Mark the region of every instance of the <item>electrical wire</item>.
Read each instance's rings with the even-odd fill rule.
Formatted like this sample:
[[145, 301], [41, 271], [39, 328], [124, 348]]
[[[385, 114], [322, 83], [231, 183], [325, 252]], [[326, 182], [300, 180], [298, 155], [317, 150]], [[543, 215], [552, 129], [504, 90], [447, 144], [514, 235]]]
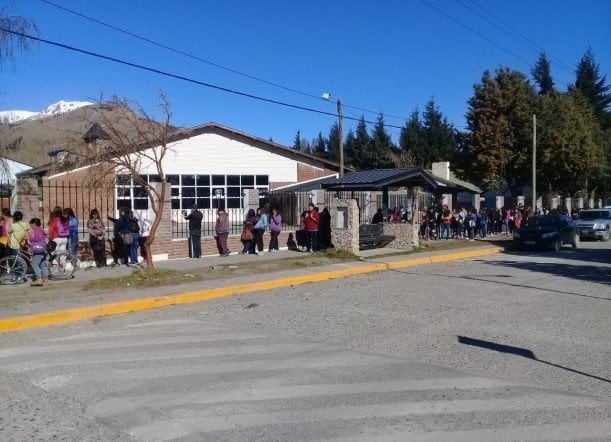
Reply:
[[530, 62], [501, 45], [497, 43], [483, 34], [476, 30], [459, 20], [455, 18], [436, 6], [432, 4], [426, 0], [420, 0], [425, 4], [450, 20], [454, 22], [463, 27], [472, 33], [485, 40], [499, 49], [505, 52], [513, 57], [530, 66]]
[[[95, 23], [121, 33], [167, 50], [232, 73], [241, 76], [272, 86], [294, 93], [309, 97], [317, 100], [328, 101], [321, 97], [307, 92], [302, 91], [254, 76], [200, 57], [187, 52], [150, 39], [92, 17], [83, 14], [52, 2], [48, 0], [39, 0], [46, 4]], [[343, 107], [374, 114], [379, 114], [379, 112], [348, 104], [343, 103]], [[399, 119], [403, 121], [407, 121], [408, 117], [386, 114], [385, 117]]]
[[[547, 50], [522, 33], [517, 30], [505, 21], [500, 18], [480, 4], [474, 0], [468, 0], [477, 7], [496, 20], [508, 29], [535, 47], [547, 54], [549, 54], [550, 58], [555, 59], [559, 64], [563, 68], [572, 73], [574, 72], [572, 67], [561, 59], [548, 52]], [[460, 3], [465, 4], [460, 0], [456, 0]], [[466, 4], [465, 7], [470, 8]], [[472, 11], [478, 14], [479, 15], [476, 11]], [[484, 17], [484, 19], [489, 20]], [[495, 26], [499, 26], [495, 24]]]
[[[57, 42], [10, 30], [11, 29], [0, 28], [0, 31], [10, 34], [19, 36], [75, 52], [83, 54], [146, 71], [198, 85], [253, 99], [299, 110], [330, 116], [337, 117], [336, 113], [329, 112], [298, 105], [256, 95], [208, 83], [158, 69], [134, 63], [109, 56], [78, 48], [63, 43]], [[359, 118], [345, 116], [342, 118], [353, 121], [359, 121]], [[402, 126], [390, 125], [385, 124], [386, 127], [402, 129]], [[366, 123], [372, 124], [376, 125], [376, 122], [365, 120]]]

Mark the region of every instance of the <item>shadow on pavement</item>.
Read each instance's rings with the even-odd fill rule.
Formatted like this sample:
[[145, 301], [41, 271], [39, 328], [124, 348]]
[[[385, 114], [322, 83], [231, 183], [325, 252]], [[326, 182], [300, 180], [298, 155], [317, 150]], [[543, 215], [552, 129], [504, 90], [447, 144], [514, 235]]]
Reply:
[[510, 346], [468, 337], [458, 335], [457, 338], [459, 343], [463, 344], [496, 351], [501, 353], [512, 354], [536, 361], [548, 365], [591, 378], [607, 383], [611, 383], [611, 380], [573, 369], [539, 359], [536, 356], [531, 350], [523, 348]]
[[[510, 248], [506, 251], [509, 255], [516, 256], [541, 257], [552, 257], [556, 259], [579, 260], [594, 263], [608, 264], [611, 263], [611, 248], [597, 249], [590, 248], [588, 249], [584, 248], [572, 249], [565, 246], [560, 252], [544, 251], [536, 251], [531, 249], [519, 250], [514, 250]], [[588, 245], [585, 242], [581, 244], [584, 247]]]
[[[611, 273], [608, 267], [585, 264], [581, 264], [565, 262], [534, 262], [530, 260], [526, 261], [517, 261], [493, 260], [487, 259], [486, 263], [490, 265], [500, 266], [560, 276], [567, 277], [573, 279], [609, 285], [611, 285]], [[553, 258], [561, 257], [562, 253], [557, 253]], [[573, 259], [582, 259], [580, 257]]]

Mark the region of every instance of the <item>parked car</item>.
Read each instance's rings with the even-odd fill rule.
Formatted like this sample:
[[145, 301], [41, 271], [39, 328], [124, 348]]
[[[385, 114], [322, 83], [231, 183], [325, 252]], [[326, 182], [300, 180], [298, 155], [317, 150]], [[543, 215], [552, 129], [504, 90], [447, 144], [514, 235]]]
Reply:
[[515, 249], [528, 248], [538, 248], [536, 249], [550, 248], [556, 251], [560, 250], [562, 245], [569, 244], [574, 248], [578, 248], [579, 238], [577, 224], [570, 216], [556, 214], [532, 217], [523, 221], [521, 226], [518, 230], [514, 231], [513, 241]]
[[585, 238], [600, 239], [603, 241], [609, 241], [611, 234], [611, 209], [604, 208], [606, 209], [596, 209], [582, 210], [576, 222], [579, 230], [580, 238]]

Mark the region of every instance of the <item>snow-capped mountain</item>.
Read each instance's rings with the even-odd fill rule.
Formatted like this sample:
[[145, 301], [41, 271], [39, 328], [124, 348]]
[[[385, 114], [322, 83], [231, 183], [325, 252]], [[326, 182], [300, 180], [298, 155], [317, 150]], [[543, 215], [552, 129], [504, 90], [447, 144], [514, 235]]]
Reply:
[[56, 103], [51, 104], [41, 111], [39, 112], [24, 111], [18, 110], [4, 111], [0, 111], [0, 124], [10, 124], [29, 119], [39, 119], [69, 112], [85, 106], [94, 104], [90, 102], [72, 101], [67, 101], [61, 100]]
[[15, 110], [13, 111], [0, 111], [0, 124], [10, 124], [33, 117], [40, 113], [36, 112]]

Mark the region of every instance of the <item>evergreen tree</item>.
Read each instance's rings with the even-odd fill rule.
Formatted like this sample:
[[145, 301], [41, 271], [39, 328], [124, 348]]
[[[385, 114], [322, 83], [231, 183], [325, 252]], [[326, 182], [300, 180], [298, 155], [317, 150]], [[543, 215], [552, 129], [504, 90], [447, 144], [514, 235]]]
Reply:
[[468, 150], [470, 167], [466, 172], [469, 178], [491, 189], [498, 189], [505, 182], [515, 195], [521, 186], [530, 182], [530, 170], [532, 138], [532, 116], [535, 110], [536, 94], [535, 90], [522, 73], [500, 67], [493, 76], [486, 70], [480, 82], [474, 86], [474, 94], [469, 100], [469, 108], [467, 114], [467, 122], [470, 133]]
[[329, 130], [329, 134], [327, 140], [327, 159], [335, 162], [339, 162], [339, 148], [340, 142], [339, 127], [337, 122], [334, 122], [331, 126]]
[[428, 146], [426, 133], [422, 123], [420, 120], [419, 112], [416, 108], [410, 116], [401, 130], [399, 141], [399, 149], [413, 159], [414, 166], [421, 167], [426, 167]]
[[554, 90], [554, 82], [551, 73], [550, 62], [545, 53], [541, 53], [535, 65], [531, 70], [531, 74], [534, 80], [538, 87], [538, 91], [539, 95], [546, 95]]
[[587, 99], [577, 91], [566, 93], [554, 93], [543, 96], [537, 113], [539, 130], [537, 163], [539, 186], [544, 193], [558, 192], [571, 196], [577, 191], [599, 186], [608, 171], [605, 166], [608, 162], [605, 150], [603, 132]]
[[312, 152], [313, 154], [322, 158], [326, 158], [326, 141], [322, 135], [322, 131], [321, 133], [320, 131], [318, 137], [313, 140], [312, 143]]
[[363, 155], [363, 161], [362, 168], [366, 169], [387, 168], [393, 167], [393, 163], [391, 158], [391, 154], [395, 149], [390, 136], [386, 130], [384, 120], [383, 114], [380, 114], [377, 119], [376, 125], [372, 131], [368, 148]]
[[423, 155], [427, 162], [423, 162], [422, 167], [430, 168], [433, 162], [444, 161], [448, 161], [453, 162], [457, 149], [457, 142], [454, 128], [449, 124], [436, 105], [432, 98], [426, 105], [423, 115], [423, 122], [428, 149], [428, 155]]
[[300, 130], [298, 130], [295, 137], [293, 145], [293, 149], [300, 150], [298, 151], [303, 151], [303, 145]]
[[346, 166], [350, 167], [357, 168], [356, 164], [356, 137], [353, 130], [351, 128], [346, 136], [346, 140], [344, 146], [344, 162]]
[[599, 120], [603, 129], [611, 128], [611, 112], [608, 108], [611, 103], [611, 95], [609, 92], [610, 87], [606, 82], [606, 75], [600, 75], [599, 66], [596, 62], [591, 48], [588, 49], [577, 66], [575, 88], [581, 92], [588, 100], [594, 109], [594, 114]]

